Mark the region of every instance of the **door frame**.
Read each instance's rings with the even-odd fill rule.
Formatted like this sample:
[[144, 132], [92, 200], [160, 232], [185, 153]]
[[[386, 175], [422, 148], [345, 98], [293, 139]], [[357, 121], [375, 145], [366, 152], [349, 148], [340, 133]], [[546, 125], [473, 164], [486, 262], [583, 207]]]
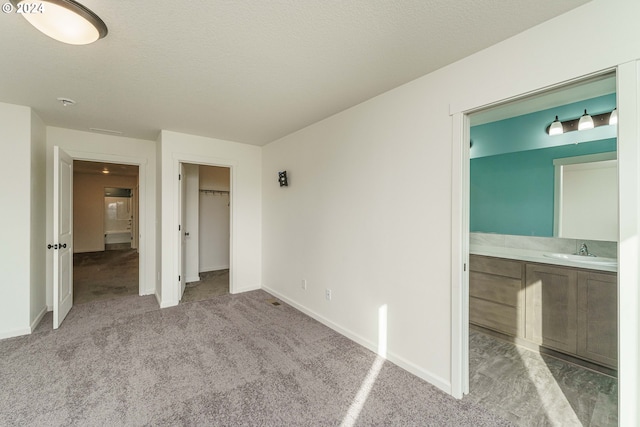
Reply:
[[615, 71], [617, 83], [617, 100], [620, 119], [618, 124], [619, 228], [618, 259], [618, 383], [619, 390], [618, 411], [621, 425], [634, 424], [638, 419], [637, 401], [640, 396], [640, 370], [636, 364], [640, 356], [640, 291], [637, 285], [640, 277], [639, 266], [640, 256], [640, 120], [640, 61], [632, 61], [615, 67], [515, 97], [463, 111], [452, 111], [452, 187], [451, 308], [451, 394], [458, 399], [469, 393], [469, 330], [468, 325], [469, 277], [468, 273], [469, 253], [469, 140], [470, 126], [469, 115], [492, 106], [519, 99], [523, 99], [536, 93], [559, 87], [591, 77]]
[[[173, 165], [173, 191], [175, 204], [173, 202], [173, 223], [177, 229], [177, 225], [180, 224], [180, 182], [177, 178], [181, 170], [181, 164], [185, 163], [206, 166], [224, 167], [229, 169], [230, 184], [229, 197], [230, 221], [229, 228], [230, 232], [229, 251], [229, 293], [233, 294], [236, 293], [235, 272], [235, 238], [236, 234], [235, 225], [235, 215], [236, 211], [235, 206], [235, 190], [237, 162], [233, 160], [195, 155], [184, 153], [173, 153], [172, 161]], [[181, 244], [179, 240], [180, 235], [176, 233], [172, 233], [173, 239], [171, 243], [173, 264], [175, 269], [175, 277], [183, 274], [180, 270]], [[181, 285], [180, 281], [171, 281], [176, 285], [170, 287], [176, 301], [166, 305], [167, 306], [178, 304], [181, 299]]]
[[147, 290], [145, 287], [147, 275], [147, 263], [146, 261], [147, 251], [153, 249], [147, 247], [147, 241], [146, 236], [141, 232], [147, 230], [146, 217], [147, 208], [146, 203], [146, 191], [147, 181], [146, 177], [147, 171], [147, 160], [144, 158], [140, 158], [79, 151], [75, 150], [71, 150], [61, 147], [74, 160], [99, 162], [117, 164], [124, 164], [138, 166], [138, 230], [137, 228], [138, 240], [139, 274], [138, 280], [139, 286], [138, 296], [152, 294], [155, 290]]

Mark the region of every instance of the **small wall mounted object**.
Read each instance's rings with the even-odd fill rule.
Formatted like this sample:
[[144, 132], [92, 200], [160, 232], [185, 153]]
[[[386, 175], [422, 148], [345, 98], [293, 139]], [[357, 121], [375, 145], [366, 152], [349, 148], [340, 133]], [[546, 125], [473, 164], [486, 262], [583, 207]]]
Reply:
[[287, 174], [286, 170], [284, 171], [279, 171], [278, 174], [278, 179], [280, 186], [280, 187], [287, 186], [288, 186], [288, 181]]

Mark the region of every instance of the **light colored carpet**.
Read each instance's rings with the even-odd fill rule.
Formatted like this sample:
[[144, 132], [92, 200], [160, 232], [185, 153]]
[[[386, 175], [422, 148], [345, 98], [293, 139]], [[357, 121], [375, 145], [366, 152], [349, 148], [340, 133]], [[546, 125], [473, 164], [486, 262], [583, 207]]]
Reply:
[[104, 300], [130, 295], [139, 295], [139, 289], [139, 256], [136, 250], [130, 249], [126, 250], [112, 250], [106, 251], [74, 254], [73, 267], [74, 304], [82, 304], [93, 301]]
[[259, 290], [236, 295], [227, 295], [159, 310], [153, 297], [126, 297], [74, 306], [59, 330], [52, 331], [50, 313], [32, 335], [0, 341], [0, 425], [94, 426], [181, 425], [253, 426], [503, 426], [511, 424], [472, 403], [456, 400], [423, 381], [392, 364], [378, 359], [376, 355], [285, 304], [275, 306], [267, 302], [272, 296]]

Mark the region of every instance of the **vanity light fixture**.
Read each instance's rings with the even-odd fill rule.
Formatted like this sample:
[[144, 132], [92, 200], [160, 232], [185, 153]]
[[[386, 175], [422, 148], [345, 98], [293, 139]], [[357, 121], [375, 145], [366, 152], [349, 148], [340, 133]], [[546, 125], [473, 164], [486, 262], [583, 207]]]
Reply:
[[562, 122], [559, 121], [558, 116], [556, 116], [554, 121], [551, 124], [549, 128], [548, 133], [550, 135], [558, 135], [563, 133], [564, 132]]
[[76, 1], [70, 0], [43, 0], [37, 3], [26, 0], [11, 0], [12, 4], [29, 23], [46, 35], [61, 42], [74, 45], [82, 45], [91, 43], [105, 37], [108, 32], [106, 24], [93, 12]]
[[580, 118], [563, 121], [560, 121], [557, 115], [554, 121], [546, 127], [546, 131], [550, 136], [557, 135], [573, 131], [590, 129], [604, 125], [613, 125], [617, 124], [617, 111], [615, 108], [613, 111], [592, 116], [587, 113], [586, 109]]
[[580, 117], [578, 125], [578, 130], [583, 130], [590, 129], [594, 128], [594, 122], [592, 117], [588, 114], [586, 109], [585, 108], [584, 113], [581, 117]]

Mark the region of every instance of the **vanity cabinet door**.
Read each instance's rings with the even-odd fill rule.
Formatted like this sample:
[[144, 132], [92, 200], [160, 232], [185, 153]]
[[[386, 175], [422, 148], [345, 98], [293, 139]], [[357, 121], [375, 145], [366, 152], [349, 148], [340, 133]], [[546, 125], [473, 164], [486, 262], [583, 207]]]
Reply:
[[579, 271], [578, 276], [578, 293], [577, 297], [578, 311], [577, 352], [579, 356], [601, 363], [613, 368], [617, 368], [617, 275], [584, 271]]
[[471, 255], [470, 260], [469, 293], [469, 320], [473, 324], [511, 336], [524, 337], [524, 295], [522, 291], [523, 283], [523, 263], [519, 261], [508, 260], [481, 256]]
[[575, 354], [577, 346], [577, 270], [536, 264], [526, 264], [526, 287], [525, 291], [526, 307], [525, 335], [526, 339], [540, 345], [558, 350]]

